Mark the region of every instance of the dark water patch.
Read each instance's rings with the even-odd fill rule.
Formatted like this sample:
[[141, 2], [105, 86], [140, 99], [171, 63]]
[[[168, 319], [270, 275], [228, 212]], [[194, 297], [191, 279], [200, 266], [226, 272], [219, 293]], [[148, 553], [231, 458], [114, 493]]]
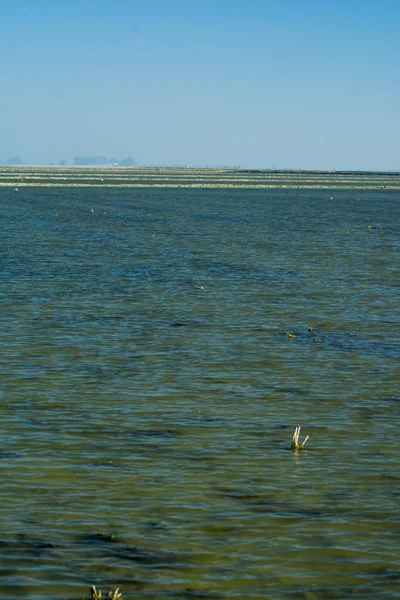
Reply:
[[203, 413], [199, 413], [192, 419], [195, 419], [203, 423], [212, 423], [216, 425], [226, 423], [225, 419], [210, 416], [202, 414]]
[[265, 495], [249, 493], [238, 491], [223, 492], [223, 496], [244, 502], [252, 512], [269, 514], [284, 517], [301, 517], [310, 518], [321, 517], [323, 513], [317, 509], [304, 506], [290, 501], [282, 501], [271, 498], [266, 498]]
[[77, 536], [76, 541], [79, 544], [88, 544], [97, 546], [101, 545], [116, 544], [123, 544], [127, 541], [115, 534], [99, 532], [94, 533], [90, 533], [84, 534]]
[[374, 580], [396, 582], [400, 583], [400, 570], [392, 567], [386, 566], [381, 567], [373, 568], [367, 571], [367, 575], [373, 578]]
[[152, 529], [163, 530], [168, 530], [169, 528], [168, 524], [166, 522], [160, 521], [151, 521], [146, 524], [146, 525]]
[[124, 436], [130, 436], [133, 438], [157, 438], [161, 437], [166, 439], [170, 439], [179, 436], [184, 435], [184, 430], [170, 429], [127, 429], [124, 432]]
[[212, 590], [190, 588], [186, 588], [182, 590], [166, 590], [163, 595], [168, 598], [186, 599], [195, 598], [204, 598], [212, 600], [217, 600], [229, 597], [225, 594], [217, 593], [216, 591]]
[[332, 492], [327, 495], [327, 497], [330, 501], [337, 502], [351, 498], [351, 492], [341, 491], [337, 491], [339, 492]]
[[0, 539], [0, 549], [8, 554], [13, 551], [18, 555], [20, 551], [25, 554], [26, 552], [35, 556], [40, 555], [42, 551], [52, 549], [56, 547], [52, 542], [41, 540], [27, 534], [20, 533], [13, 539]]
[[390, 396], [383, 398], [383, 402], [398, 404], [400, 403], [400, 396]]
[[260, 495], [257, 493], [249, 493], [235, 490], [220, 488], [219, 487], [217, 491], [221, 493], [225, 496], [231, 498], [240, 500], [257, 501], [260, 499]]
[[301, 538], [301, 543], [302, 547], [307, 548], [314, 548], [318, 549], [323, 548], [335, 548], [336, 544], [334, 540], [328, 537], [319, 535], [317, 536], [312, 536], [308, 535]]
[[400, 475], [396, 475], [392, 473], [382, 473], [381, 477], [385, 479], [393, 480], [395, 481], [399, 481], [400, 483]]
[[152, 552], [140, 547], [128, 545], [114, 549], [110, 552], [110, 556], [117, 559], [141, 564], [155, 568], [164, 569], [171, 568], [169, 569], [183, 568], [188, 558], [176, 554], [162, 551]]
[[294, 395], [307, 395], [307, 390], [306, 390], [295, 388], [275, 387], [275, 391], [279, 394]]
[[109, 468], [118, 469], [125, 468], [125, 465], [122, 465], [114, 461], [108, 460], [110, 461], [95, 461], [89, 462], [87, 466], [97, 468], [104, 468], [102, 467]]
[[199, 451], [195, 452], [191, 451], [178, 451], [164, 450], [166, 455], [167, 456], [175, 459], [179, 459], [185, 461], [189, 461], [209, 464], [214, 462], [216, 464], [218, 460], [218, 456], [213, 452], [207, 452]]
[[7, 459], [18, 459], [22, 457], [22, 454], [17, 452], [9, 451], [0, 451], [0, 460]]
[[120, 537], [112, 534], [95, 533], [81, 536], [77, 538], [77, 549], [83, 544], [92, 547], [91, 552], [93, 556], [97, 553], [104, 558], [112, 560], [127, 561], [140, 564], [146, 566], [163, 569], [168, 568], [182, 568], [187, 562], [189, 557], [181, 555], [177, 553], [158, 549], [156, 550], [151, 550], [145, 547], [132, 544]]
[[294, 504], [264, 500], [250, 503], [250, 510], [259, 514], [272, 515], [283, 518], [308, 518], [312, 519], [323, 516], [322, 512], [316, 509], [309, 508]]
[[[344, 586], [339, 586], [334, 589], [330, 587], [316, 586], [310, 586], [307, 591], [303, 591], [299, 590], [287, 592], [289, 598], [292, 598], [296, 600], [342, 600], [346, 598], [350, 598], [354, 596], [360, 598], [368, 598], [368, 595], [359, 597], [360, 590], [356, 587]], [[371, 598], [374, 598], [374, 594], [371, 593]]]

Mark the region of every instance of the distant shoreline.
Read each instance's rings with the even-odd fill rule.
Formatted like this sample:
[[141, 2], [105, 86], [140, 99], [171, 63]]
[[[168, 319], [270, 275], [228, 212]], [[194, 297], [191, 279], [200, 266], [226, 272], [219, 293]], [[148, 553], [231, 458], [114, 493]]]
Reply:
[[5, 165], [0, 167], [0, 187], [7, 188], [43, 187], [66, 188], [133, 188], [236, 189], [347, 189], [360, 190], [365, 189], [400, 190], [400, 172], [330, 171], [306, 170], [284, 170], [223, 168], [153, 167], [137, 167], [66, 166], [34, 166], [30, 165], [18, 166]]
[[388, 176], [400, 177], [400, 171], [391, 171], [349, 170], [307, 169], [292, 169], [246, 168], [222, 166], [210, 167], [161, 166], [141, 166], [137, 165], [133, 166], [89, 165], [46, 165], [38, 164], [12, 165], [0, 164], [0, 174], [2, 170], [32, 170], [30, 169], [45, 171], [49, 170], [54, 171], [83, 170], [87, 171], [94, 170], [98, 171], [117, 172], [120, 170], [126, 172], [144, 171], [165, 172], [192, 172], [219, 173], [224, 172], [228, 173], [251, 174], [305, 174], [328, 175], [334, 177], [339, 175]]
[[[335, 189], [344, 190], [348, 189], [361, 190], [400, 190], [400, 186], [353, 186], [345, 185], [341, 186], [335, 185], [328, 185], [324, 186], [318, 185], [269, 185], [252, 185], [216, 184], [192, 184], [188, 185], [180, 184], [150, 184], [146, 185], [140, 184], [74, 184], [24, 183], [19, 183], [18, 187], [33, 188], [31, 187], [62, 188], [129, 188], [144, 189], [157, 188], [161, 189], [165, 188], [184, 189], [328, 189]], [[12, 184], [0, 182], [0, 188], [13, 188]]]

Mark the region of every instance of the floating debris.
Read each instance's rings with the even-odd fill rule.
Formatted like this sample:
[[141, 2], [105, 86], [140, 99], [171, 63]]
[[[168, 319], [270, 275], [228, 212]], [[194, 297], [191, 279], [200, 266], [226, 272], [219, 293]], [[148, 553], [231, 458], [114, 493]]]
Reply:
[[308, 331], [311, 332], [315, 331], [314, 330], [314, 328], [312, 327], [308, 327]]
[[295, 334], [292, 334], [288, 332], [286, 332], [286, 334], [289, 339], [293, 339], [297, 337], [296, 336]]
[[[106, 596], [105, 595], [104, 600], [118, 600], [122, 598], [122, 594], [120, 593], [119, 592], [119, 588], [118, 588], [113, 591], [111, 589]], [[103, 600], [103, 598], [101, 590], [96, 590], [96, 586], [92, 586], [90, 590], [91, 594], [91, 599], [94, 600]]]
[[301, 449], [303, 449], [306, 443], [309, 438], [308, 434], [303, 442], [299, 445], [299, 438], [301, 427], [296, 427], [293, 435], [291, 447], [292, 451], [296, 452]]

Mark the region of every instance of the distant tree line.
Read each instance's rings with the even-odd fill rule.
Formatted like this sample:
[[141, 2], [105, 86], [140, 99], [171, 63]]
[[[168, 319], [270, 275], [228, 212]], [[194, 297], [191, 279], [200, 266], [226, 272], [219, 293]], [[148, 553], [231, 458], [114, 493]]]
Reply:
[[112, 164], [117, 164], [120, 166], [134, 166], [137, 162], [130, 156], [120, 160], [113, 158], [109, 158], [105, 156], [76, 156], [74, 159], [73, 164], [77, 166], [102, 166]]
[[4, 162], [0, 161], [0, 164], [11, 165], [19, 165], [17, 166], [25, 165], [25, 163], [20, 156], [17, 156], [10, 158], [3, 163]]

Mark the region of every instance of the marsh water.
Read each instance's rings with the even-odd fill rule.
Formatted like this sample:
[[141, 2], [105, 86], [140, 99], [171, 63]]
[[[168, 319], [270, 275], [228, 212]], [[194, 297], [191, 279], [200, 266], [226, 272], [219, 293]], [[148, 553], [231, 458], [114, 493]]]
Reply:
[[[86, 597], [90, 584], [105, 589], [120, 587], [124, 598], [163, 599], [397, 599], [400, 581], [399, 358], [399, 302], [400, 280], [399, 191], [387, 190], [316, 190], [57, 188], [0, 189], [1, 417], [0, 474], [0, 598], [59, 599]], [[304, 450], [296, 454], [289, 450], [294, 427], [311, 436]]]

